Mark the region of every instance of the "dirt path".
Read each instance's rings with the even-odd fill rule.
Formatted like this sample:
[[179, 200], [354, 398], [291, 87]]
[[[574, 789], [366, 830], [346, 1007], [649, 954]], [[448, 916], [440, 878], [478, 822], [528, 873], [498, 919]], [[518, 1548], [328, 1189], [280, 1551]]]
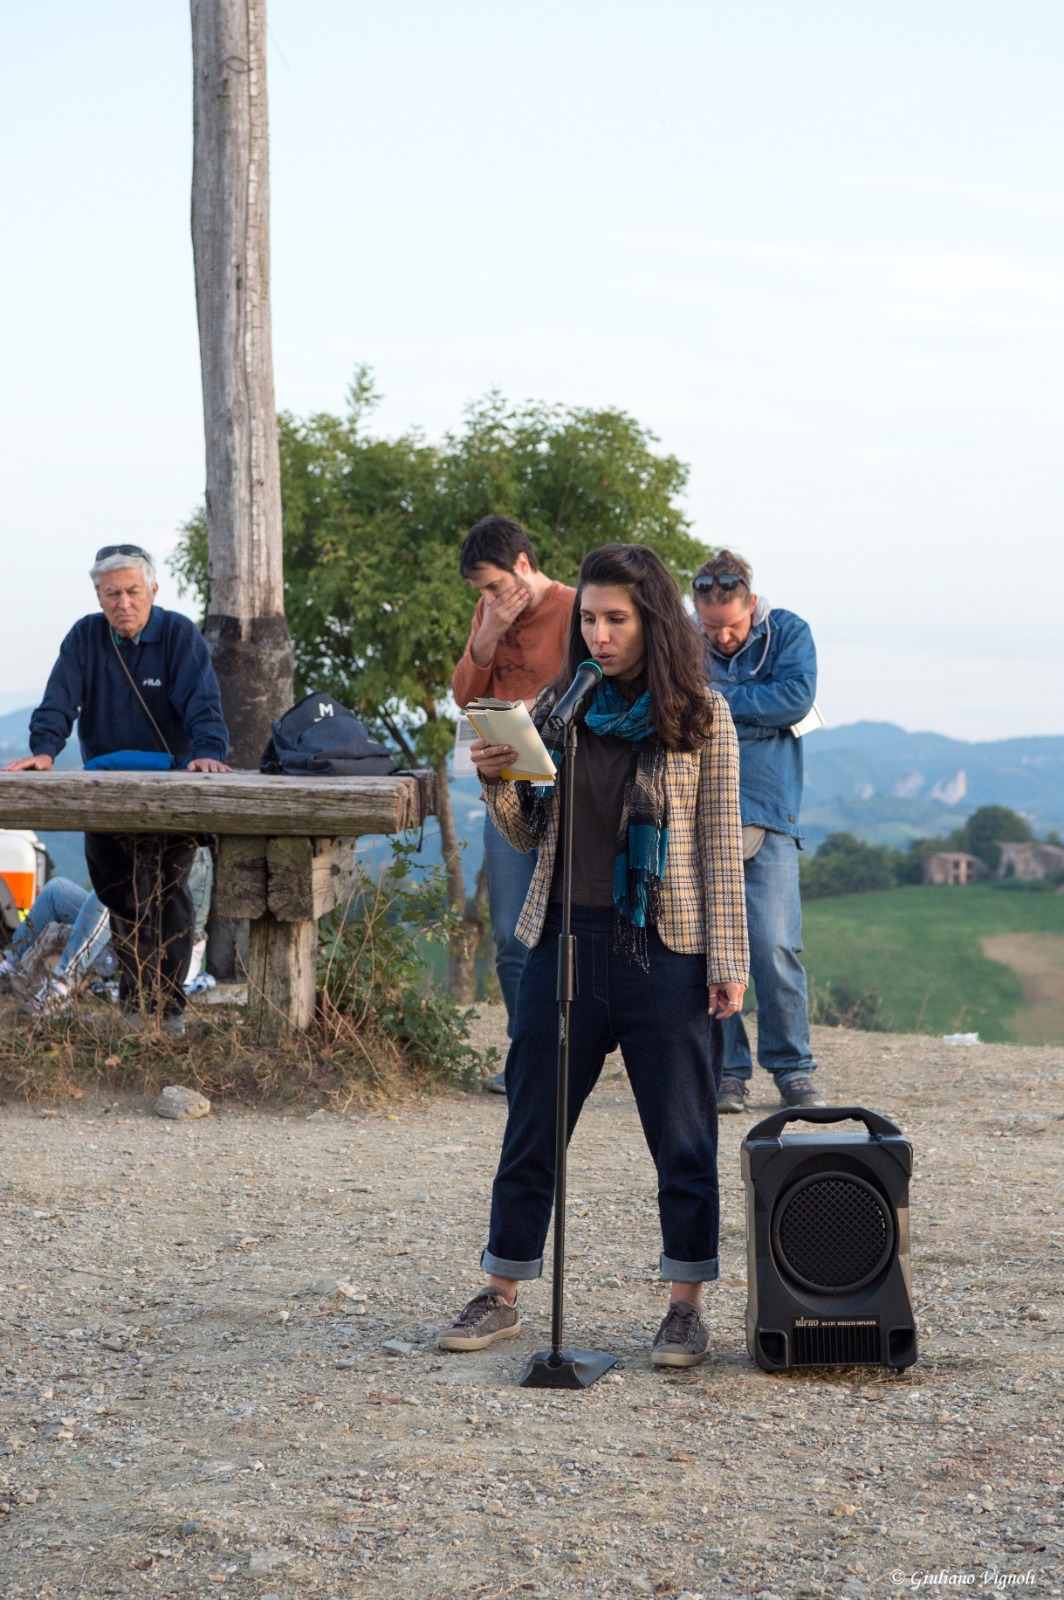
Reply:
[[[868, 1104], [900, 1119], [915, 1146], [912, 1260], [922, 1359], [900, 1379], [874, 1368], [764, 1376], [749, 1363], [743, 1342], [744, 1252], [738, 1149], [745, 1119], [722, 1125], [723, 1277], [711, 1298], [712, 1360], [669, 1378], [649, 1368], [646, 1345], [662, 1309], [653, 1182], [626, 1083], [601, 1084], [573, 1141], [569, 1337], [619, 1354], [626, 1366], [582, 1394], [531, 1393], [516, 1385], [528, 1355], [548, 1342], [549, 1284], [532, 1287], [522, 1337], [478, 1356], [442, 1357], [433, 1331], [473, 1288], [504, 1109], [497, 1097], [461, 1095], [363, 1117], [216, 1110], [204, 1122], [172, 1125], [135, 1103], [74, 1105], [56, 1117], [8, 1105], [0, 1111], [3, 1211], [0, 1226], [0, 1590], [5, 1600], [142, 1596], [360, 1600], [663, 1595], [858, 1596], [913, 1592], [914, 1574], [983, 1592], [1012, 1573], [1022, 1590], [1061, 1595], [1061, 1415], [1063, 1050], [994, 1046], [952, 1050], [931, 1039], [821, 1031], [816, 1042], [831, 1097]], [[328, 1278], [347, 1280], [365, 1299], [329, 1291]]]
[[1022, 979], [1024, 994], [1024, 1005], [1019, 1013], [1010, 1019], [1010, 1026], [1023, 1042], [1040, 1043], [1047, 1039], [1059, 1039], [1064, 1033], [1064, 935], [1041, 932], [1027, 932], [985, 936], [979, 941], [984, 955], [1011, 968]]

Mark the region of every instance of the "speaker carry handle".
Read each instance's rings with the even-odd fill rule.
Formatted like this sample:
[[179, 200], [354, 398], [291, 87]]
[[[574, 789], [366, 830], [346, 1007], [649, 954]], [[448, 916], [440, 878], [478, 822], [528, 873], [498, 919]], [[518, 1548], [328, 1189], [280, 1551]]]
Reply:
[[788, 1123], [799, 1120], [816, 1123], [833, 1123], [849, 1120], [862, 1121], [871, 1135], [876, 1138], [887, 1137], [902, 1137], [902, 1130], [886, 1117], [862, 1107], [854, 1106], [845, 1107], [826, 1106], [803, 1108], [785, 1108], [771, 1114], [751, 1128], [746, 1135], [747, 1140], [777, 1137]]

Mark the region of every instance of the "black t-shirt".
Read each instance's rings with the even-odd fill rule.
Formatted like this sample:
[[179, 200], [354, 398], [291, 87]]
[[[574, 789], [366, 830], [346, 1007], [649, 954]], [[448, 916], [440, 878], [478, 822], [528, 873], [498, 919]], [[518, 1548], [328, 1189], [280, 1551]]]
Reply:
[[[603, 908], [614, 904], [613, 873], [623, 802], [623, 792], [638, 745], [612, 735], [596, 735], [585, 729], [580, 733], [577, 751], [574, 788], [573, 905]], [[562, 890], [562, 866], [565, 817], [562, 803], [559, 835], [549, 899], [560, 902]]]

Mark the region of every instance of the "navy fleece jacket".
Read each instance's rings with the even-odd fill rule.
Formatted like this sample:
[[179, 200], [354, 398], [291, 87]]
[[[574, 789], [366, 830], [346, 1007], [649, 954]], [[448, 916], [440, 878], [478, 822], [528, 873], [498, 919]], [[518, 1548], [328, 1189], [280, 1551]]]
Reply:
[[[83, 761], [121, 750], [159, 751], [159, 742], [120, 664], [105, 615], [100, 612], [81, 618], [64, 638], [41, 703], [30, 718], [30, 749], [33, 754], [57, 755], [68, 739], [76, 718]], [[199, 757], [225, 761], [230, 738], [222, 716], [219, 688], [205, 640], [190, 618], [155, 605], [137, 642], [122, 640], [117, 647], [179, 766]]]

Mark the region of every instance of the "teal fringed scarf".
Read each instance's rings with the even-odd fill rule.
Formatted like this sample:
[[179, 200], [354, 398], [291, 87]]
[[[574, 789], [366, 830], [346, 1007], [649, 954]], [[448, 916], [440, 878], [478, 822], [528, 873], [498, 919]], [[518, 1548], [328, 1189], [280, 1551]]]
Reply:
[[[644, 692], [634, 703], [627, 702], [614, 681], [605, 678], [597, 689], [585, 725], [596, 735], [613, 735], [640, 747], [625, 788], [614, 864], [615, 946], [629, 961], [648, 971], [647, 929], [657, 924], [667, 855], [668, 825], [665, 812], [662, 753], [656, 744], [649, 693]], [[532, 786], [533, 821], [544, 827], [553, 785]], [[560, 772], [565, 747], [546, 741], [550, 755]]]

